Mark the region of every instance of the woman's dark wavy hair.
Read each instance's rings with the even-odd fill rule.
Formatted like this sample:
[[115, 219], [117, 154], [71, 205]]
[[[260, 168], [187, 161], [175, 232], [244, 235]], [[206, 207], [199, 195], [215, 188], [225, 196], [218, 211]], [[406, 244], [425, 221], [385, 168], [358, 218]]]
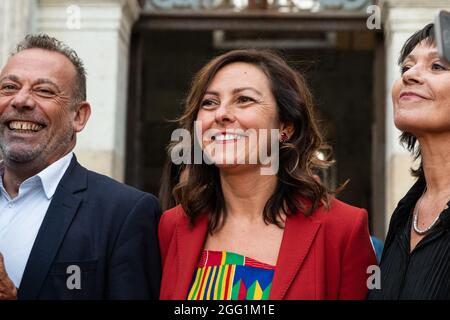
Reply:
[[[280, 145], [279, 160], [278, 181], [275, 191], [266, 203], [263, 214], [264, 221], [268, 224], [274, 224], [281, 227], [280, 212], [287, 214], [294, 214], [300, 210], [306, 215], [311, 215], [321, 204], [329, 208], [330, 195], [335, 193], [314, 177], [316, 170], [329, 167], [333, 161], [318, 159], [318, 150], [326, 149], [315, 118], [313, 98], [305, 80], [299, 73], [290, 68], [284, 60], [276, 53], [266, 50], [246, 49], [248, 50], [234, 50], [223, 54], [213, 59], [202, 68], [194, 77], [185, 105], [185, 112], [178, 120], [181, 126], [191, 132], [191, 137], [194, 137], [194, 124], [205, 93], [211, 81], [220, 69], [227, 65], [237, 62], [249, 63], [260, 68], [268, 78], [272, 93], [276, 100], [278, 117], [281, 123], [292, 124], [294, 129], [289, 141]], [[174, 187], [173, 194], [181, 204], [192, 224], [200, 214], [208, 213], [209, 218], [208, 232], [212, 233], [222, 226], [227, 216], [227, 210], [222, 192], [218, 168], [212, 165], [203, 164], [186, 165], [188, 171], [187, 178]], [[192, 140], [192, 149], [195, 142]]]
[[[414, 49], [417, 45], [424, 41], [424, 43], [431, 46], [435, 46], [435, 41], [434, 24], [430, 23], [420, 30], [416, 32], [406, 41], [401, 50], [400, 55], [398, 61], [398, 65], [401, 66], [406, 58]], [[420, 159], [421, 154], [421, 149], [416, 137], [412, 134], [408, 132], [402, 132], [400, 139], [401, 144], [409, 151], [414, 155], [414, 160]], [[410, 169], [412, 176], [420, 178], [424, 178], [424, 174], [422, 161], [420, 161], [420, 166], [416, 169], [412, 168]]]

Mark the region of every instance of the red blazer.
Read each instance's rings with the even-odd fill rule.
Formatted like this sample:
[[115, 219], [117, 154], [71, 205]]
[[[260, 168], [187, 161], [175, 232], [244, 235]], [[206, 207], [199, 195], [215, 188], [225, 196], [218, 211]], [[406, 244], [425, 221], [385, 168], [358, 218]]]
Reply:
[[[309, 217], [305, 217], [302, 212], [287, 217], [269, 298], [278, 300], [285, 299], [365, 299], [368, 289], [366, 283], [369, 276], [366, 272], [368, 265], [376, 265], [376, 257], [369, 237], [367, 212], [363, 209], [356, 208], [337, 200], [332, 200], [330, 210], [321, 207]], [[206, 238], [208, 221], [206, 215], [199, 218], [193, 227], [190, 227], [188, 218], [180, 205], [167, 211], [162, 215], [159, 226], [159, 238], [163, 269], [160, 298], [165, 299], [185, 300]]]

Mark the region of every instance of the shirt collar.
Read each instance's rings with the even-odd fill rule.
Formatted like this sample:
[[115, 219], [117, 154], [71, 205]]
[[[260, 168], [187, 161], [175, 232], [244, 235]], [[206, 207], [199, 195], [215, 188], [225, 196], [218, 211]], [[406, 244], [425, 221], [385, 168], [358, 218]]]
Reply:
[[69, 166], [73, 156], [73, 152], [71, 152], [66, 155], [49, 166], [37, 174], [40, 179], [45, 193], [47, 198], [50, 199], [52, 198], [65, 172]]
[[[73, 156], [73, 152], [69, 152], [68, 154], [53, 163], [33, 177], [28, 178], [25, 182], [28, 181], [33, 180], [33, 178], [39, 178], [46, 196], [50, 200], [53, 196], [57, 187], [65, 172], [69, 166]], [[3, 192], [4, 189], [3, 180], [4, 166], [4, 162], [0, 160], [0, 187]]]
[[4, 187], [3, 183], [4, 167], [4, 162], [2, 159], [0, 162], [0, 190], [2, 194], [7, 195], [7, 193]]

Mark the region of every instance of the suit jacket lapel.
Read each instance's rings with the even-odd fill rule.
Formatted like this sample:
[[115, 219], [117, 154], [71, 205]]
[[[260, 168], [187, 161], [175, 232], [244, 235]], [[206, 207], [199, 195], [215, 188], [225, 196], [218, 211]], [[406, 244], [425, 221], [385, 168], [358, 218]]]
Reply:
[[87, 171], [79, 165], [74, 156], [70, 165], [57, 188], [45, 217], [40, 228], [29, 257], [20, 286], [18, 294], [18, 299], [37, 299], [41, 288], [66, 233], [82, 201], [80, 197], [78, 197], [73, 193], [87, 188]]
[[204, 244], [206, 238], [208, 222], [208, 218], [206, 214], [200, 216], [193, 227], [190, 226], [188, 220], [184, 220], [177, 230], [177, 243], [179, 249], [178, 253], [182, 256], [177, 257], [178, 269], [178, 275], [177, 279], [179, 279], [176, 294], [177, 294], [176, 299], [187, 299], [190, 284], [198, 263]]
[[295, 215], [289, 215], [286, 221], [285, 228], [272, 284], [270, 295], [270, 299], [278, 300], [282, 300], [306, 257], [315, 238], [316, 234], [320, 227], [320, 222], [315, 220], [311, 217], [305, 217], [302, 212], [299, 212]]

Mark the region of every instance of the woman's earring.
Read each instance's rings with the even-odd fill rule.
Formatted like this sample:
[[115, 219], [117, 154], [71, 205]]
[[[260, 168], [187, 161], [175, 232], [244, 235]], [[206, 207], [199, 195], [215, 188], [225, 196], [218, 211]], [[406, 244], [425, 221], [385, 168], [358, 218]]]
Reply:
[[284, 132], [281, 133], [281, 137], [280, 141], [281, 143], [285, 143], [288, 139], [288, 137], [286, 133]]

